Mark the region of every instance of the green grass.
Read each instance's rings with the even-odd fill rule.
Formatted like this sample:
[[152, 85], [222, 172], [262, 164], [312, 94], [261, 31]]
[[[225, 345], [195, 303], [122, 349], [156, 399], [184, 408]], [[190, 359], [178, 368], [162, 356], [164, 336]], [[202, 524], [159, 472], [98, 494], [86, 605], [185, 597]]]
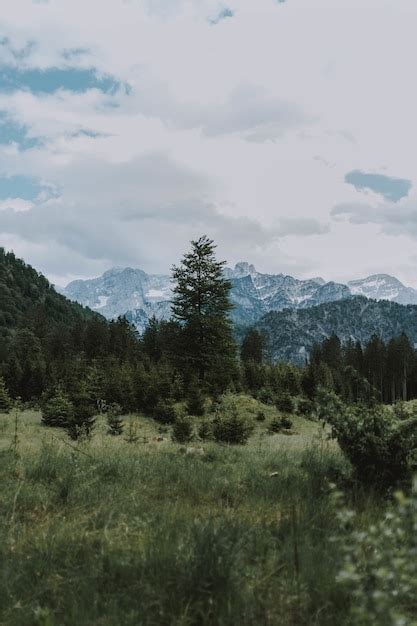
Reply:
[[[262, 407], [268, 419], [260, 424], [254, 420], [260, 406], [255, 400], [242, 396], [238, 399], [240, 411], [255, 424], [254, 432], [247, 446], [230, 447], [204, 442], [205, 456], [184, 455], [167, 434], [165, 442], [154, 441], [159, 425], [142, 416], [130, 416], [138, 422], [139, 443], [129, 444], [121, 437], [108, 437], [103, 418], [99, 418], [92, 441], [73, 445], [61, 430], [43, 427], [37, 412], [26, 412], [19, 417], [17, 455], [11, 445], [14, 433], [13, 415], [0, 416], [0, 553], [1, 571], [0, 594], [0, 625], [13, 626], [263, 625], [347, 625], [349, 598], [334, 580], [340, 564], [339, 548], [329, 540], [336, 526], [334, 507], [329, 496], [328, 481], [337, 481], [350, 473], [337, 448], [316, 424], [294, 416], [294, 435], [266, 435], [267, 425], [276, 412], [272, 407]], [[381, 511], [370, 495], [357, 491], [350, 495], [360, 513], [358, 521], [376, 518]]]

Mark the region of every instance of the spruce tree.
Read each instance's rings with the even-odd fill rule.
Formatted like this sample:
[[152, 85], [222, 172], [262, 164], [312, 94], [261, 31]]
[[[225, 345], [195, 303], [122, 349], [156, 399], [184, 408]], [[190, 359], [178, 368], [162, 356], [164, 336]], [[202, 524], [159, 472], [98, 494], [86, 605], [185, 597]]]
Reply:
[[175, 284], [172, 308], [174, 319], [182, 325], [183, 337], [184, 368], [191, 373], [196, 373], [200, 382], [216, 390], [227, 387], [234, 375], [236, 350], [232, 334], [232, 327], [228, 314], [232, 307], [229, 298], [231, 284], [223, 275], [224, 262], [216, 260], [214, 242], [205, 235], [191, 242], [191, 251], [184, 255], [180, 266], [173, 266], [172, 279]]
[[122, 417], [122, 407], [116, 403], [112, 403], [107, 410], [107, 423], [108, 427], [107, 434], [114, 436], [118, 436], [122, 434], [124, 427], [124, 423]]
[[0, 378], [0, 413], [8, 413], [11, 407], [11, 400], [8, 393], [4, 380], [1, 376]]

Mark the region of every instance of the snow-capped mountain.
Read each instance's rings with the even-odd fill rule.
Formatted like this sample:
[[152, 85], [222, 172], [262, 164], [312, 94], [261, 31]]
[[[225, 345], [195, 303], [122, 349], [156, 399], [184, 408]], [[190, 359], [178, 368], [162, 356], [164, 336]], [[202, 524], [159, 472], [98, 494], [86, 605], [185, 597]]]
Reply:
[[326, 283], [321, 279], [299, 280], [283, 274], [273, 275], [258, 273], [253, 265], [245, 263], [238, 263], [233, 270], [228, 268], [225, 270], [225, 274], [232, 282], [231, 300], [234, 305], [231, 315], [234, 322], [241, 324], [251, 324], [270, 311], [279, 311], [287, 308], [294, 309], [306, 308], [323, 303], [343, 299], [350, 296], [350, 290], [344, 285], [332, 282]]
[[348, 283], [352, 295], [362, 295], [372, 299], [381, 300], [387, 300], [403, 304], [417, 304], [417, 290], [405, 286], [396, 278], [386, 274], [377, 274], [366, 278], [352, 281]]
[[77, 280], [70, 283], [62, 292], [66, 297], [92, 309], [100, 313], [109, 319], [113, 319], [125, 314], [141, 331], [146, 327], [148, 319], [154, 314], [160, 319], [167, 319], [170, 315], [171, 286], [169, 276], [157, 275], [150, 275], [139, 269], [125, 268], [113, 268], [97, 278], [88, 280]]
[[[326, 282], [321, 278], [314, 278], [307, 280], [299, 280], [283, 274], [265, 274], [258, 272], [254, 266], [241, 261], [233, 269], [225, 268], [224, 274], [232, 283], [231, 299], [234, 306], [231, 316], [235, 323], [244, 325], [253, 324], [268, 312], [289, 309], [305, 309], [317, 305], [342, 300], [355, 295], [361, 295], [378, 300], [386, 299], [403, 304], [417, 304], [417, 291], [404, 285], [395, 278], [382, 274], [351, 282], [347, 285], [331, 282]], [[150, 275], [139, 269], [125, 268], [114, 268], [104, 273], [101, 277], [89, 280], [78, 280], [69, 284], [62, 292], [67, 297], [93, 309], [110, 319], [124, 314], [141, 332], [146, 328], [149, 317], [155, 314], [158, 319], [168, 319], [170, 315], [170, 301], [172, 297], [171, 281], [169, 275]]]

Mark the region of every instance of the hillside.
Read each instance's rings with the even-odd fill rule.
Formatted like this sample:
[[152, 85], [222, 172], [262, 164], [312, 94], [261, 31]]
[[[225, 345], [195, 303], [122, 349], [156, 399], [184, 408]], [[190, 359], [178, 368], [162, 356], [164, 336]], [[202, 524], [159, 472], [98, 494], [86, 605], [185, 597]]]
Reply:
[[256, 325], [257, 329], [267, 334], [270, 357], [276, 361], [290, 361], [303, 365], [313, 345], [335, 333], [344, 343], [350, 339], [365, 342], [375, 333], [386, 341], [405, 332], [413, 343], [417, 343], [417, 306], [413, 305], [404, 306], [394, 302], [369, 300], [361, 296], [357, 296], [337, 302], [326, 303], [312, 308], [300, 310], [286, 310], [279, 312], [271, 312], [262, 318]]
[[9, 334], [12, 329], [29, 327], [41, 319], [46, 323], [50, 325], [61, 323], [71, 324], [77, 320], [90, 318], [96, 314], [76, 303], [71, 302], [61, 294], [57, 293], [45, 277], [23, 261], [15, 257], [14, 253], [7, 253], [0, 247], [0, 332], [2, 336]]

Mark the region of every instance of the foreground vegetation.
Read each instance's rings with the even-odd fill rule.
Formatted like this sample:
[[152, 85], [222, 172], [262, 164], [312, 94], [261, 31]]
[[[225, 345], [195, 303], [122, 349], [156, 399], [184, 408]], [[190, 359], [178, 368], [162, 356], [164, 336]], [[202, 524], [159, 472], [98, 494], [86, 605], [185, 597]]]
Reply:
[[[172, 442], [169, 429], [143, 416], [124, 416], [125, 433], [129, 434], [129, 422], [135, 423], [136, 443], [129, 443], [128, 436], [111, 437], [103, 417], [98, 417], [92, 438], [73, 443], [62, 429], [43, 426], [38, 412], [23, 412], [16, 423], [14, 412], [0, 416], [0, 468], [2, 489], [0, 496], [0, 559], [2, 563], [0, 593], [0, 625], [57, 626], [165, 624], [318, 624], [322, 625], [376, 623], [355, 619], [351, 579], [340, 580], [347, 562], [346, 520], [339, 517], [345, 505], [356, 509], [354, 523], [349, 515], [350, 535], [384, 519], [387, 502], [351, 481], [350, 466], [320, 424], [292, 415], [293, 427], [285, 434], [267, 434], [268, 425], [277, 411], [244, 395], [237, 399], [239, 413], [252, 423], [253, 431], [247, 446], [232, 446], [196, 441], [184, 446]], [[333, 483], [344, 489], [345, 502], [342, 507], [334, 493]], [[265, 422], [256, 420], [260, 412], [265, 413]], [[193, 428], [197, 430], [198, 420], [194, 417]]]

